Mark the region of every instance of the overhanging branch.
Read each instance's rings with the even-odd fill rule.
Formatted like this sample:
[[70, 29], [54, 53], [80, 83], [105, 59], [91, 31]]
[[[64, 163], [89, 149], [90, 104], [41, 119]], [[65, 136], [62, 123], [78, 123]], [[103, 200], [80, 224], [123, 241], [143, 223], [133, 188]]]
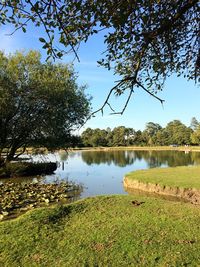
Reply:
[[[131, 77], [127, 77], [119, 81], [116, 81], [119, 83], [112, 88], [110, 90], [108, 94], [106, 99], [101, 107], [95, 111], [91, 113], [91, 115], [87, 118], [86, 122], [88, 120], [96, 114], [96, 113], [101, 112], [102, 114], [103, 115], [105, 107], [107, 106], [111, 109], [112, 113], [110, 114], [118, 114], [123, 115], [127, 107], [132, 95], [133, 95], [134, 91], [134, 86], [137, 85], [151, 96], [158, 100], [163, 106], [164, 100], [160, 98], [151, 92], [147, 89], [138, 81], [137, 80], [135, 76], [129, 76]], [[128, 84], [126, 89], [125, 90], [129, 89], [130, 91], [125, 103], [121, 111], [115, 112], [115, 110], [114, 110], [109, 102], [109, 100], [112, 94], [117, 88], [121, 86], [125, 86], [127, 83], [127, 82], [131, 82], [131, 85]]]

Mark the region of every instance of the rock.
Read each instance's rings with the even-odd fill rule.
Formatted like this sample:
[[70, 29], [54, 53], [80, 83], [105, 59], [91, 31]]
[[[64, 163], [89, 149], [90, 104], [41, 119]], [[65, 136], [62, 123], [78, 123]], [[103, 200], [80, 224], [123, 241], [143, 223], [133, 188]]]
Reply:
[[27, 211], [28, 209], [28, 207], [23, 207], [19, 209], [21, 210], [19, 211]]
[[48, 203], [50, 202], [49, 199], [44, 199], [45, 203], [49, 204]]
[[2, 211], [2, 215], [4, 216], [8, 216], [9, 214], [10, 213], [6, 211]]

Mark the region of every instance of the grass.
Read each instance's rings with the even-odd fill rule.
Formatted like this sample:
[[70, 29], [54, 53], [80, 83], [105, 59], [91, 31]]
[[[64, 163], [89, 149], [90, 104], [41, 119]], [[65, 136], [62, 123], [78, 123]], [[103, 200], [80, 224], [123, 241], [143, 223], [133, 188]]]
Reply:
[[135, 171], [127, 174], [126, 177], [127, 178], [131, 180], [137, 180], [141, 182], [148, 183], [159, 184], [159, 185], [175, 187], [186, 188], [193, 188], [200, 189], [200, 166], [180, 166], [182, 167], [162, 168], [151, 168], [153, 169]]
[[199, 207], [186, 203], [176, 202], [148, 197], [137, 196], [137, 202], [134, 196], [128, 195], [121, 196], [104, 196], [86, 199], [64, 206], [56, 206], [52, 208], [41, 208], [30, 212], [14, 220], [0, 223], [0, 266], [46, 266], [68, 266], [72, 267], [83, 266], [150, 266], [200, 266], [200, 211]]

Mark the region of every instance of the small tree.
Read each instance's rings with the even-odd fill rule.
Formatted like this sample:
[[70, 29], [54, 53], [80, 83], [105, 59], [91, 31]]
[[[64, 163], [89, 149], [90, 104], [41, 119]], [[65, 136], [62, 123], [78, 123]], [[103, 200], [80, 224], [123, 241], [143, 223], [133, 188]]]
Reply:
[[[23, 148], [24, 153], [26, 146], [41, 145], [53, 148], [66, 145], [70, 141], [72, 131], [76, 129], [82, 125], [89, 114], [90, 108], [89, 100], [84, 91], [84, 87], [79, 87], [76, 83], [76, 77], [72, 68], [68, 65], [63, 64], [41, 63], [39, 53], [35, 51], [30, 51], [27, 55], [19, 52], [7, 57], [2, 53], [0, 53], [0, 154], [1, 162], [10, 161], [20, 156], [16, 152], [19, 148]], [[2, 154], [6, 152], [4, 160]]]

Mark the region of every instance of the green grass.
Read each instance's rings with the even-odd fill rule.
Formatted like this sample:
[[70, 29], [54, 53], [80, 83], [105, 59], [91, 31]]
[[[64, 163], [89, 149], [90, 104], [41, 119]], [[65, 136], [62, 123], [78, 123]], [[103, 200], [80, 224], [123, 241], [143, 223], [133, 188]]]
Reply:
[[135, 171], [127, 174], [126, 177], [131, 180], [137, 180], [141, 182], [148, 183], [159, 184], [165, 186], [177, 187], [184, 188], [193, 188], [200, 189], [200, 166], [182, 166], [184, 167], [163, 168], [151, 168], [153, 169]]
[[[122, 196], [105, 196], [85, 199], [69, 205], [34, 210], [14, 220], [0, 223], [0, 266], [26, 266], [68, 266], [72, 267], [87, 266], [149, 266], [200, 266], [200, 211], [199, 207], [186, 203], [176, 202], [148, 197], [124, 195]], [[145, 202], [137, 206], [131, 202], [136, 200]]]

